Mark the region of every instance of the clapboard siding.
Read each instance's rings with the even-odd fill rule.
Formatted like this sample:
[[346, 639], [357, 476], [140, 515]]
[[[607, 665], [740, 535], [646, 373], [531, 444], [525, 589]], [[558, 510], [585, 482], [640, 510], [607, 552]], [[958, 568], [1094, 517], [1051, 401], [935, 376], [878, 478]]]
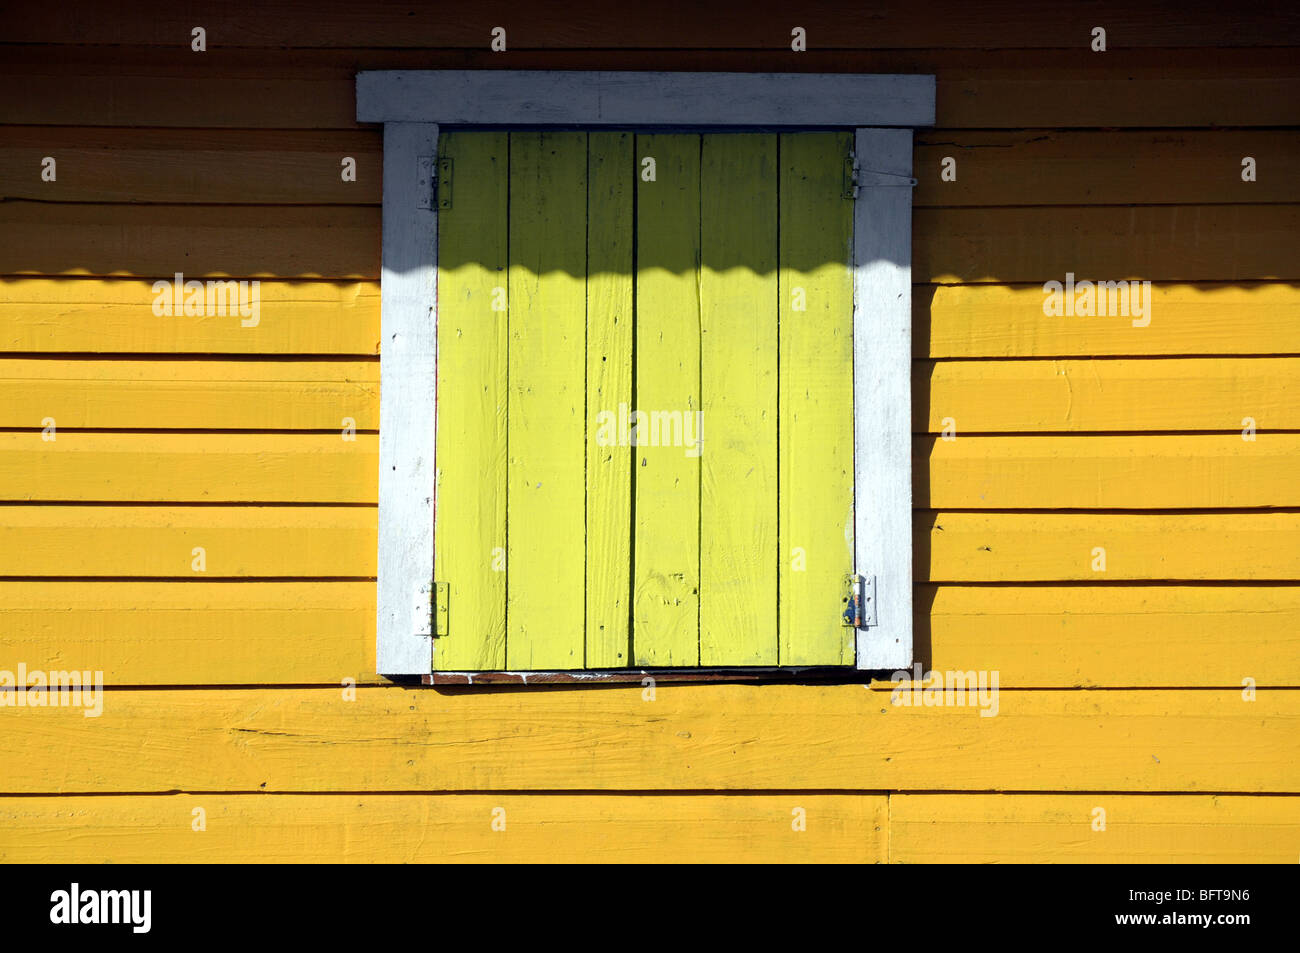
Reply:
[[[1293, 239], [1300, 225], [1300, 14], [1280, 3], [1243, 13], [1213, 4], [1032, 10], [1020, 0], [932, 9], [892, 0], [866, 17], [846, 3], [800, 12], [763, 0], [740, 19], [682, 3], [627, 21], [586, 0], [561, 17], [507, 0], [456, 13], [383, 2], [359, 14], [344, 0], [229, 5], [203, 19], [167, 3], [90, 5], [60, 18], [28, 0], [0, 13], [0, 669], [99, 669], [110, 686], [102, 718], [1, 707], [0, 861], [585, 859], [590, 860], [1295, 861], [1300, 757], [1300, 281]], [[937, 77], [937, 126], [916, 132], [913, 267], [916, 659], [926, 670], [999, 673], [998, 717], [964, 707], [892, 706], [888, 673], [868, 685], [663, 685], [650, 703], [640, 689], [398, 690], [374, 675], [381, 131], [355, 121], [355, 72], [399, 68], [637, 69], [929, 73]], [[259, 278], [259, 317], [154, 315], [154, 280]], [[1044, 314], [1044, 281], [1150, 279], [1151, 318]], [[496, 839], [488, 825], [492, 807], [507, 807], [513, 837]], [[190, 810], [208, 810], [204, 842], [190, 840]], [[509, 28], [509, 54], [486, 49], [496, 23]], [[808, 30], [809, 53], [788, 50], [794, 20]], [[1089, 50], [1092, 20], [1108, 29], [1108, 52]], [[192, 26], [208, 29], [208, 52], [188, 49]], [[57, 182], [40, 180], [43, 157], [57, 158]], [[1242, 157], [1257, 159], [1257, 182], [1241, 181]], [[792, 808], [807, 809], [807, 832], [791, 832]], [[1108, 831], [1090, 830], [1096, 806], [1107, 809]], [[943, 158], [956, 158], [957, 181], [940, 180]], [[356, 158], [357, 181], [341, 179], [343, 157]]]

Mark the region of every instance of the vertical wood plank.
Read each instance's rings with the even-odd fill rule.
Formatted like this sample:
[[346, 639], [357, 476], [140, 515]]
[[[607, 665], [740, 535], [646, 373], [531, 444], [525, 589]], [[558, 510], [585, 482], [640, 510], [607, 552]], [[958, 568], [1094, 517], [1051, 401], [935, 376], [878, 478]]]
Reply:
[[854, 214], [854, 392], [856, 493], [855, 518], [857, 573], [875, 577], [876, 625], [858, 631], [857, 667], [864, 669], [906, 669], [912, 662], [913, 612], [911, 402], [911, 290], [912, 130], [857, 129], [855, 150], [861, 184]]
[[511, 133], [510, 185], [508, 542], [507, 663], [511, 670], [574, 669], [584, 666], [586, 326], [587, 135], [583, 132]]
[[640, 170], [648, 157], [655, 161], [655, 181], [646, 181], [644, 171], [637, 179], [636, 409], [640, 422], [634, 460], [635, 513], [633, 642], [636, 665], [675, 667], [695, 666], [699, 661], [699, 458], [686, 456], [683, 446], [672, 446], [675, 428], [680, 437], [684, 415], [700, 410], [700, 307], [698, 277], [700, 254], [700, 136], [663, 134], [636, 137], [636, 161]]
[[856, 630], [840, 625], [842, 578], [853, 569], [853, 283], [850, 269], [854, 203], [843, 197], [843, 164], [852, 140], [847, 133], [785, 134], [781, 135], [780, 233], [780, 665], [841, 665], [854, 663]]
[[435, 639], [434, 669], [445, 671], [502, 669], [506, 661], [505, 617], [506, 573], [506, 316], [504, 292], [507, 240], [508, 140], [503, 132], [451, 132], [441, 138], [441, 155], [453, 161], [452, 207], [439, 214], [438, 329], [438, 455], [435, 578], [449, 584], [449, 635]]
[[632, 451], [621, 432], [623, 415], [632, 407], [633, 261], [634, 139], [630, 132], [599, 132], [588, 135], [587, 335], [586, 658], [587, 668], [615, 668], [631, 666], [630, 648], [631, 496]]
[[708, 666], [771, 665], [777, 664], [777, 362], [777, 145], [775, 135], [704, 134], [701, 164], [701, 396], [703, 429], [709, 438], [701, 453], [700, 576], [700, 664]]

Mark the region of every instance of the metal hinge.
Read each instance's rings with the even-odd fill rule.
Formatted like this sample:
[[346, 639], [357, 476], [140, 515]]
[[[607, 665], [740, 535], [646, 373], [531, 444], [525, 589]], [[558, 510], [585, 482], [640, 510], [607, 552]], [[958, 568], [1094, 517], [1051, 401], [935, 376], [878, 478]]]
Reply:
[[445, 582], [434, 582], [434, 593], [433, 616], [431, 630], [434, 637], [440, 637], [447, 636], [449, 631], [449, 584]]
[[843, 577], [842, 612], [842, 625], [855, 628], [871, 627], [877, 624], [876, 603], [876, 577], [853, 574], [847, 574]]
[[842, 199], [854, 199], [857, 195], [857, 171], [854, 155], [851, 153], [845, 157], [843, 165], [843, 178]]
[[438, 158], [437, 167], [437, 172], [433, 187], [433, 198], [437, 208], [442, 211], [452, 208], [452, 193], [453, 159], [449, 157]]

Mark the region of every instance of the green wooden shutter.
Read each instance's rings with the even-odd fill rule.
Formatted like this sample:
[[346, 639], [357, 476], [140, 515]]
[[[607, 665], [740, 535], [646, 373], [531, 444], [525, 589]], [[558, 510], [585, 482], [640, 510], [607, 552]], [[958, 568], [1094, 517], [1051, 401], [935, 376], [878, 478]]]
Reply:
[[843, 167], [852, 145], [850, 133], [636, 135], [629, 132], [449, 132], [440, 137], [440, 158], [452, 160], [439, 197], [437, 486], [434, 577], [447, 588], [446, 633], [435, 638], [434, 667], [440, 671], [854, 665], [855, 631], [840, 624], [842, 581], [853, 562], [853, 384], [851, 247], [853, 202], [843, 197]]

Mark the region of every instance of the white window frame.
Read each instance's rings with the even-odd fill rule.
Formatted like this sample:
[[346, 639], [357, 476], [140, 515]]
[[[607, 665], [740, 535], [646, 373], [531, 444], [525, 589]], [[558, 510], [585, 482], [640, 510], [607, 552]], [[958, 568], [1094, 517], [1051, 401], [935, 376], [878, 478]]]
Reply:
[[432, 660], [437, 324], [437, 210], [433, 195], [439, 126], [689, 128], [854, 129], [855, 188], [853, 278], [855, 572], [864, 578], [864, 625], [857, 630], [857, 669], [903, 670], [913, 662], [912, 613], [911, 257], [912, 128], [934, 125], [934, 76], [922, 75], [663, 72], [418, 70], [360, 72], [357, 77], [357, 120], [384, 123], [381, 315], [381, 381], [377, 593], [377, 672], [384, 675], [429, 675]]

